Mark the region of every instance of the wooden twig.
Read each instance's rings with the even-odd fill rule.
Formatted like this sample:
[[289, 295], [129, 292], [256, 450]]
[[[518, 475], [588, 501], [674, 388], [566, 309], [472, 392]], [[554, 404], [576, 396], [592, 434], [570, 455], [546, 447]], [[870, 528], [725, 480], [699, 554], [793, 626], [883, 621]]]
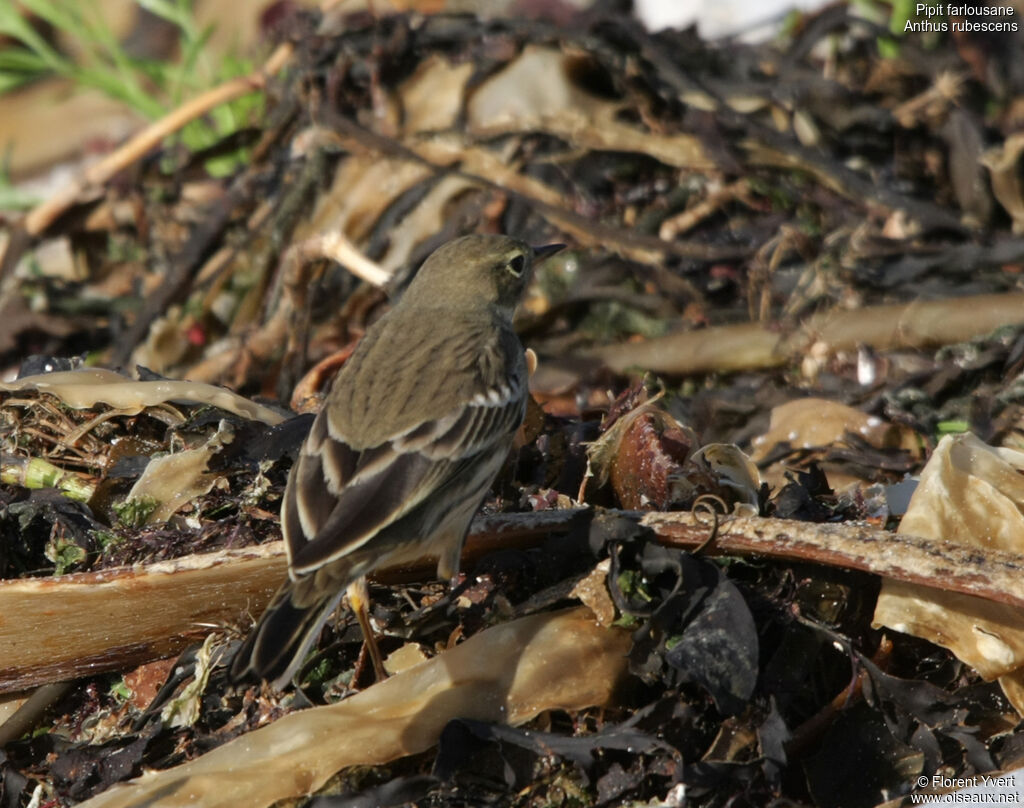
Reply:
[[[258, 546], [185, 557], [141, 567], [72, 574], [54, 578], [0, 580], [0, 693], [13, 692], [46, 683], [120, 669], [176, 653], [218, 625], [226, 626], [244, 615], [258, 616], [287, 573], [283, 541]], [[475, 535], [465, 557], [474, 558], [502, 547], [534, 545], [551, 532], [565, 530], [590, 514], [589, 509], [499, 516], [477, 520]], [[413, 568], [383, 570], [376, 580], [385, 583], [430, 579], [437, 563], [426, 559]]]
[[[214, 626], [238, 620], [241, 613], [258, 614], [285, 575], [284, 543], [276, 542], [258, 547], [194, 556], [135, 569], [112, 570], [46, 579], [14, 580], [0, 583], [0, 693], [124, 667], [176, 652]], [[852, 569], [1024, 608], [1024, 555], [955, 545], [853, 524], [822, 524], [750, 517], [720, 520], [712, 552], [719, 555], [751, 555]], [[585, 528], [596, 512], [588, 508], [480, 517], [475, 520], [463, 557], [464, 565], [495, 550], [536, 546], [556, 533]], [[685, 549], [700, 546], [708, 539], [708, 528], [687, 512], [650, 513], [607, 511], [610, 515], [629, 518], [650, 529], [660, 543]], [[375, 578], [384, 585], [432, 578], [436, 561], [426, 559], [412, 567], [383, 569]]]
[[[971, 547], [849, 523], [827, 524], [752, 517], [721, 520], [714, 550], [719, 555], [761, 555], [766, 557], [859, 570], [896, 580], [969, 595], [1024, 608], [1024, 554]], [[660, 543], [686, 548], [696, 546], [706, 538], [707, 529], [686, 512], [645, 513], [639, 521], [654, 531]]]
[[320, 255], [333, 260], [345, 268], [354, 275], [377, 287], [382, 287], [390, 280], [391, 274], [356, 248], [354, 244], [342, 233], [337, 230], [313, 238], [307, 247], [313, 255]]
[[750, 194], [749, 180], [743, 178], [709, 193], [707, 198], [692, 207], [668, 218], [660, 225], [659, 238], [670, 242], [681, 234], [689, 231], [705, 220], [722, 210], [726, 205], [735, 200], [746, 202]]

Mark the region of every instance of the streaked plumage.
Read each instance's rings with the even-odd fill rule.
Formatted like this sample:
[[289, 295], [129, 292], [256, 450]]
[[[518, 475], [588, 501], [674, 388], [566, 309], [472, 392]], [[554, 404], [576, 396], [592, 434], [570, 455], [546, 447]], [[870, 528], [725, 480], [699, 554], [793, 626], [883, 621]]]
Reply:
[[233, 678], [260, 677], [282, 687], [294, 672], [348, 585], [378, 568], [438, 555], [438, 577], [450, 580], [457, 572], [462, 545], [470, 522], [503, 463], [524, 414], [527, 397], [527, 373], [523, 349], [511, 326], [512, 314], [527, 281], [533, 256], [550, 254], [555, 248], [534, 249], [508, 237], [477, 235], [448, 242], [429, 257], [397, 305], [370, 328], [337, 377], [291, 471], [282, 508], [282, 528], [289, 560], [289, 576], [232, 662]]

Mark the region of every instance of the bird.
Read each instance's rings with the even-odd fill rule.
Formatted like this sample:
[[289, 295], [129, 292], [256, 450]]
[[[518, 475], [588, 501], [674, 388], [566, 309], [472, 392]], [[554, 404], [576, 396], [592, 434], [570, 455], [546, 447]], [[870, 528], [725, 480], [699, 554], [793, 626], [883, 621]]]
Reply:
[[[471, 521], [504, 463], [527, 408], [528, 374], [524, 349], [512, 326], [513, 314], [529, 280], [533, 265], [565, 247], [559, 243], [536, 248], [509, 236], [473, 234], [442, 244], [425, 260], [394, 307], [370, 326], [334, 380], [290, 471], [281, 508], [281, 526], [288, 562], [288, 576], [231, 660], [230, 678], [237, 682], [262, 679], [278, 690], [287, 686], [344, 593], [348, 591], [371, 653], [376, 650], [365, 609], [365, 577], [380, 568], [437, 556], [437, 578], [455, 583], [462, 547]], [[379, 679], [383, 674], [378, 650], [373, 657]]]

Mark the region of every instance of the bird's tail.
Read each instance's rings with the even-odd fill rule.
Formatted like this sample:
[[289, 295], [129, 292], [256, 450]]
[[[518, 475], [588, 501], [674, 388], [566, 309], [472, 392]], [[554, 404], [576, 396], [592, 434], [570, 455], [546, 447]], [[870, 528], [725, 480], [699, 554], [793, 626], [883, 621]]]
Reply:
[[305, 606], [295, 605], [295, 583], [289, 579], [276, 593], [257, 623], [235, 655], [231, 663], [230, 677], [235, 682], [263, 679], [279, 689], [289, 682], [310, 648], [319, 636], [321, 628], [345, 591], [330, 591], [323, 597]]

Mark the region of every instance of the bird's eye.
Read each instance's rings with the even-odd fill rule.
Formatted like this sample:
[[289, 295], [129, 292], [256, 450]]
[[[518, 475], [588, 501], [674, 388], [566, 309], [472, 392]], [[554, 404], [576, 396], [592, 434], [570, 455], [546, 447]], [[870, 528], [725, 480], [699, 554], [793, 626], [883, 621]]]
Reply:
[[517, 255], [508, 262], [507, 267], [510, 272], [517, 277], [521, 276], [525, 266], [525, 257], [522, 255]]

